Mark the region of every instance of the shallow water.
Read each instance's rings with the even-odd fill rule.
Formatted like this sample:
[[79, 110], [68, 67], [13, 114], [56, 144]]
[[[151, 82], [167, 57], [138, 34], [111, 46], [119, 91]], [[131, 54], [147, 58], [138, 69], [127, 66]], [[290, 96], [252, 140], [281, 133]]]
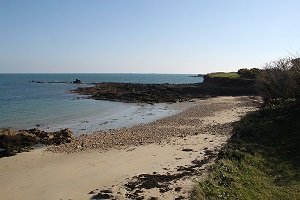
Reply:
[[69, 93], [69, 90], [74, 89], [79, 85], [64, 83], [33, 83], [32, 80], [39, 81], [63, 81], [70, 82], [78, 78], [85, 83], [98, 82], [118, 82], [141, 83], [193, 83], [202, 82], [202, 78], [194, 77], [190, 77], [190, 75], [142, 74], [0, 74], [0, 128], [31, 128], [37, 125], [42, 128], [51, 130], [69, 127], [77, 133], [113, 128], [117, 128], [154, 120], [158, 118], [170, 115], [178, 111], [178, 110], [165, 104], [158, 104], [153, 106], [147, 105], [141, 105], [117, 102], [103, 101], [82, 98], [76, 94]]

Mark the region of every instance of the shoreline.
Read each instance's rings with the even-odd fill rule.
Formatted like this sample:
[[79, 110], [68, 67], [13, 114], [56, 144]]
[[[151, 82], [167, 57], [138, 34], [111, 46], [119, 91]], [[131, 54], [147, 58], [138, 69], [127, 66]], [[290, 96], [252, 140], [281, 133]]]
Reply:
[[[232, 123], [248, 112], [257, 109], [249, 97], [219, 97], [205, 100], [197, 100], [195, 105], [178, 114], [143, 125], [139, 125], [129, 128], [116, 130], [111, 134], [102, 134], [82, 135], [73, 142], [55, 147], [49, 147], [46, 152], [44, 148], [0, 159], [1, 185], [0, 191], [5, 199], [89, 199], [95, 195], [109, 195], [123, 199], [129, 198], [137, 200], [139, 196], [172, 199], [181, 196], [187, 197], [191, 188], [193, 179], [198, 178], [199, 174], [192, 174], [182, 177], [178, 173], [185, 174], [188, 170], [204, 172], [213, 160], [214, 156], [230, 136]], [[157, 179], [162, 182], [151, 183], [148, 189], [144, 187], [143, 181], [155, 174], [159, 177], [164, 177], [171, 181], [166, 188], [162, 179]], [[130, 190], [128, 182], [140, 189]], [[103, 193], [102, 188], [112, 193]], [[177, 180], [173, 177], [181, 177]], [[145, 177], [140, 176], [142, 173]]]
[[[107, 131], [111, 129], [129, 128], [140, 124], [144, 124], [152, 122], [160, 119], [166, 117], [176, 114], [182, 111], [186, 107], [188, 107], [187, 103], [181, 102], [180, 104], [179, 102], [170, 104], [166, 103], [158, 103], [153, 105], [149, 104], [141, 103], [130, 103], [109, 101], [109, 103], [115, 103], [118, 110], [114, 108], [106, 110], [98, 115], [88, 116], [83, 117], [73, 120], [69, 120], [59, 123], [51, 124], [47, 126], [43, 126], [37, 127], [43, 129], [47, 131], [55, 131], [59, 130], [63, 128], [68, 128], [72, 130], [75, 137], [84, 134], [92, 134], [99, 131]], [[98, 101], [100, 100], [89, 99], [92, 101]]]
[[8, 127], [4, 127], [0, 128], [0, 130], [4, 130], [8, 129], [16, 131], [21, 130], [27, 130], [35, 128], [45, 131], [57, 131], [68, 128], [73, 132], [75, 137], [81, 134], [91, 134], [98, 131], [105, 131], [111, 129], [115, 129], [126, 128], [134, 126], [139, 124], [143, 124], [158, 120], [159, 119], [176, 114], [181, 111], [188, 106], [186, 102], [179, 102], [170, 104], [168, 103], [158, 103], [153, 105], [144, 103], [126, 103], [122, 102], [101, 101], [92, 99], [88, 99], [88, 101], [95, 101], [94, 105], [96, 110], [97, 109], [96, 105], [101, 106], [103, 102], [104, 102], [104, 109], [97, 114], [94, 113], [90, 116], [79, 116], [75, 119], [66, 119], [60, 122], [51, 122], [39, 123], [34, 126]]
[[[0, 86], [5, 90], [1, 91], [0, 100], [1, 101], [0, 110], [2, 113], [0, 120], [0, 128], [24, 129], [39, 128], [46, 130], [53, 131], [52, 127], [59, 128], [70, 128], [69, 124], [73, 126], [82, 133], [82, 129], [87, 129], [85, 121], [101, 118], [94, 123], [91, 132], [95, 130], [96, 125], [115, 119], [116, 117], [107, 120], [102, 118], [110, 114], [114, 115], [121, 111], [125, 111], [129, 104], [125, 105], [119, 105], [122, 103], [109, 101], [100, 101], [89, 99], [85, 96], [69, 92], [79, 87], [87, 87], [93, 85], [87, 85], [83, 83], [109, 82], [111, 81], [141, 83], [162, 83], [166, 82], [171, 83], [192, 83], [202, 81], [198, 78], [192, 78], [187, 75], [165, 75], [159, 74], [153, 75], [142, 74], [138, 75], [114, 74], [13, 74], [1, 76]], [[79, 78], [83, 84], [72, 84], [72, 82]], [[32, 80], [36, 80], [41, 83], [32, 82]], [[77, 122], [74, 118], [78, 118]], [[103, 128], [99, 126], [99, 129]]]
[[[68, 90], [71, 96], [65, 95], [60, 105], [53, 105], [47, 101], [40, 104], [41, 113], [27, 107], [24, 112], [32, 113], [33, 119], [29, 120], [21, 114], [20, 121], [17, 121], [18, 127], [8, 119], [2, 123], [7, 125], [1, 127], [3, 128], [21, 129], [40, 128], [46, 131], [57, 131], [60, 129], [71, 128], [75, 134], [93, 132], [99, 130], [105, 130], [132, 126], [141, 123], [147, 123], [175, 113], [172, 104], [177, 103], [189, 102], [194, 99], [205, 99], [218, 96], [229, 96], [256, 95], [253, 85], [253, 80], [240, 79], [232, 80], [226, 80], [204, 76], [203, 82], [197, 83], [153, 83], [149, 84], [143, 83], [107, 82], [96, 83], [88, 87], [87, 85], [75, 84], [79, 88], [70, 87]], [[157, 111], [142, 117], [138, 116], [134, 116], [136, 111], [143, 107], [147, 107], [152, 104], [154, 108], [158, 107]], [[46, 86], [53, 85], [57, 85], [56, 81], [49, 82], [46, 78], [45, 81], [40, 81], [36, 82], [30, 81], [29, 83], [37, 85], [47, 83]], [[50, 109], [47, 112], [47, 103], [59, 111], [55, 115]], [[170, 109], [169, 113], [159, 106], [166, 104]], [[55, 86], [49, 87], [58, 93]], [[129, 119], [122, 118], [126, 115]], [[67, 112], [60, 112], [65, 109]], [[72, 97], [72, 101], [67, 99]], [[15, 110], [15, 108], [10, 108], [10, 110]], [[139, 106], [143, 104], [147, 106]]]

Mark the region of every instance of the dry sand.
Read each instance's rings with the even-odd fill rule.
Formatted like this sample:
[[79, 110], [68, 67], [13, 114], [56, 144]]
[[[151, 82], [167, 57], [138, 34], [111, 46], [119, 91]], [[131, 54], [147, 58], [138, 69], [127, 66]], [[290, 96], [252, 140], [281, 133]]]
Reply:
[[[187, 198], [194, 182], [214, 159], [208, 159], [209, 154], [215, 154], [226, 142], [230, 136], [231, 124], [249, 111], [256, 109], [254, 102], [247, 97], [219, 97], [205, 100], [198, 100], [194, 103], [190, 103], [191, 107], [181, 113], [145, 125], [141, 125], [126, 129], [117, 130], [112, 134], [124, 140], [121, 145], [106, 141], [100, 136], [102, 133], [82, 137], [70, 144], [52, 148], [48, 152], [43, 149], [37, 149], [30, 152], [22, 153], [15, 156], [0, 159], [0, 199], [6, 200], [21, 199], [57, 200], [62, 199], [89, 199], [103, 189], [112, 190], [115, 199], [138, 199], [142, 196], [146, 199], [153, 197], [160, 199], [174, 199], [181, 196]], [[154, 175], [170, 177], [166, 191], [159, 191], [159, 189], [166, 189], [166, 187], [151, 187], [151, 189], [145, 189], [137, 182], [134, 189], [130, 190], [125, 185], [139, 179], [134, 177], [141, 174]], [[92, 140], [97, 140], [99, 144], [99, 139], [104, 140], [101, 144], [95, 146]], [[190, 174], [184, 169], [192, 165], [193, 167]], [[157, 139], [150, 137], [154, 129]], [[136, 142], [132, 141], [132, 137], [138, 137], [142, 135]], [[81, 143], [87, 143], [79, 148], [77, 146]], [[201, 164], [193, 165], [198, 160]], [[124, 138], [130, 133], [129, 139]], [[187, 175], [178, 176], [179, 173]], [[202, 172], [195, 175], [196, 171]], [[115, 139], [109, 136], [109, 140]], [[205, 158], [207, 162], [202, 162]]]

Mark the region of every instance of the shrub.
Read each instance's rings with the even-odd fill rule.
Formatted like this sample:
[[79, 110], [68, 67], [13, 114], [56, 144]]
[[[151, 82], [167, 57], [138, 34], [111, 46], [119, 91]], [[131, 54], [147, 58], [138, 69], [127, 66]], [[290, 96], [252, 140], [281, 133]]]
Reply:
[[250, 79], [255, 79], [259, 73], [260, 71], [260, 69], [256, 68], [249, 69], [245, 68], [241, 68], [243, 69], [239, 69], [237, 73], [239, 74], [241, 78]]
[[298, 59], [294, 59], [290, 62], [292, 62], [292, 67], [293, 77], [295, 81], [296, 87], [296, 99], [299, 100], [300, 98], [300, 58], [296, 58]]
[[294, 99], [299, 98], [300, 94], [299, 91], [300, 87], [300, 69], [299, 65], [300, 61], [299, 59], [285, 58], [266, 64], [265, 69], [260, 72], [257, 78], [257, 86], [259, 90], [260, 94], [264, 99], [266, 104], [273, 103], [285, 101], [288, 99]]

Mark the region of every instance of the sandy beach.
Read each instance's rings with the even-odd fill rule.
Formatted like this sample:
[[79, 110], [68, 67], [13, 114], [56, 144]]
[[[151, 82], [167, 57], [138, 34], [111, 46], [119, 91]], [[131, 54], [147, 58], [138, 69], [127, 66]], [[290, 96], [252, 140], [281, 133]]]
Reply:
[[218, 97], [204, 100], [196, 100], [185, 105], [185, 110], [175, 115], [146, 124], [139, 125], [132, 127], [80, 136], [68, 144], [35, 150], [0, 159], [0, 186], [1, 199], [64, 199], [89, 199], [98, 194], [98, 198], [123, 199], [187, 199], [195, 181], [201, 177], [207, 168], [213, 161], [218, 151], [226, 142], [231, 135], [232, 123], [247, 113], [256, 109], [255, 98], [245, 97]]

